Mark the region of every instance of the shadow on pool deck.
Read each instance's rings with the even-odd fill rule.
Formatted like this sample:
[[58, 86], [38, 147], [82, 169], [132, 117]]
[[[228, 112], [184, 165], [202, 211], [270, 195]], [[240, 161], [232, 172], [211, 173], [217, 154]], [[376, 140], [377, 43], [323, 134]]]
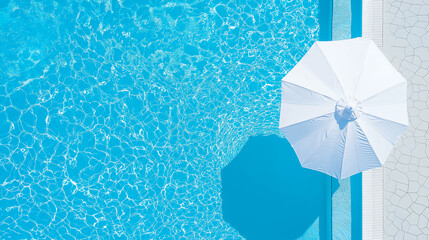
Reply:
[[[257, 239], [296, 239], [303, 235], [318, 217], [321, 239], [326, 235], [326, 198], [327, 190], [326, 175], [318, 172], [302, 168], [292, 148], [286, 139], [273, 135], [265, 136], [251, 137], [234, 160], [221, 171], [222, 181], [222, 200], [223, 218], [244, 237], [250, 240]], [[332, 193], [338, 188], [338, 184], [333, 184]]]

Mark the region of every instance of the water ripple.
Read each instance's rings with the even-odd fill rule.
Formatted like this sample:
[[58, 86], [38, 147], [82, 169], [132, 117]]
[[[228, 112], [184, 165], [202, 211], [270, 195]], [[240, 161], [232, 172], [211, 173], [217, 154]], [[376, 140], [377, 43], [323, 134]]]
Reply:
[[232, 159], [250, 135], [277, 133], [280, 102], [280, 79], [303, 55], [317, 37], [317, 1], [252, 1], [150, 1], [146, 3], [135, 1], [54, 1], [50, 2], [9, 0], [0, 7], [0, 239], [45, 239], [50, 238], [91, 239], [241, 239], [240, 235], [222, 220], [220, 196], [220, 169]]

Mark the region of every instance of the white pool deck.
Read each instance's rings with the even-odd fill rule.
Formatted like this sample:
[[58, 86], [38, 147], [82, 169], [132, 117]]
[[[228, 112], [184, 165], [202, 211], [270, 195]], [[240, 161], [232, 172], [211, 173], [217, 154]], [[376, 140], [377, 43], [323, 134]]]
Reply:
[[408, 106], [410, 125], [403, 136], [396, 145], [383, 168], [376, 169], [363, 174], [363, 239], [429, 239], [429, 133], [428, 129], [429, 121], [429, 0], [363, 0], [363, 36], [373, 39], [381, 48], [386, 56], [408, 81]]

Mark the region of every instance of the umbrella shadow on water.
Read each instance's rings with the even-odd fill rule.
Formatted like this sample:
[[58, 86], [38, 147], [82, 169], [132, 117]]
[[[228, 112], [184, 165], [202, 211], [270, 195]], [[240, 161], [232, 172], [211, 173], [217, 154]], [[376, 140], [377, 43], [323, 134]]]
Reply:
[[[251, 137], [234, 160], [221, 170], [222, 184], [222, 204], [223, 218], [243, 236], [248, 239], [296, 239], [303, 235], [318, 218], [319, 220], [319, 228], [315, 230], [320, 232], [321, 240], [326, 233], [326, 208], [327, 176], [321, 173], [301, 167], [293, 149], [286, 139], [274, 135], [266, 136]], [[333, 184], [332, 193], [337, 189], [339, 185]]]

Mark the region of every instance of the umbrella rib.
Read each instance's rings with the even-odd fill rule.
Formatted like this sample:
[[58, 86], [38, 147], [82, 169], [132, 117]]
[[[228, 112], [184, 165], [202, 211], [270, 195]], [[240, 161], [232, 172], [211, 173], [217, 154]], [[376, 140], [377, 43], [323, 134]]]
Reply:
[[330, 99], [334, 102], [336, 102], [336, 100], [331, 97], [321, 93], [313, 91], [313, 90], [307, 88], [297, 84], [285, 81], [282, 80], [282, 83], [289, 84], [293, 85], [300, 88], [305, 89], [311, 92], [319, 95]]
[[[360, 125], [356, 120], [355, 125], [358, 129], [359, 128], [365, 138], [368, 143], [368, 145], [372, 153], [377, 159], [379, 163], [381, 162], [370, 141], [368, 137], [361, 126]], [[358, 160], [357, 163], [358, 161], [359, 171], [363, 171], [368, 169], [366, 169], [362, 170], [361, 167], [360, 163]], [[355, 151], [356, 159], [358, 159], [358, 153], [359, 152]], [[356, 131], [357, 133], [357, 130]]]
[[363, 114], [374, 117], [379, 119], [383, 119], [382, 120], [394, 123], [405, 126], [407, 127], [408, 125], [395, 121], [391, 120], [381, 117], [365, 112], [363, 112]]
[[355, 97], [356, 91], [360, 81], [362, 74], [362, 73], [365, 68], [365, 64], [367, 60], [368, 59], [370, 54], [369, 53], [369, 45], [368, 48], [366, 48], [367, 51], [366, 52], [363, 63], [359, 72], [359, 76], [357, 77], [355, 85], [353, 91], [353, 97]]
[[343, 171], [344, 155], [347, 142], [347, 137], [349, 130], [348, 132], [349, 125], [347, 125], [345, 131], [346, 131], [345, 135], [344, 146], [342, 149], [341, 158], [342, 159], [340, 169], [341, 169], [340, 172], [339, 179], [343, 179], [341, 178]]
[[335, 112], [336, 111], [331, 111], [333, 112], [330, 112], [317, 116], [314, 117], [309, 119], [304, 120], [294, 123], [293, 124], [281, 127], [279, 128], [281, 129], [289, 127], [302, 123], [318, 118], [324, 116], [328, 116]]
[[[326, 141], [327, 137], [314, 151], [307, 159], [303, 160], [304, 163], [305, 162], [310, 159], [314, 156], [314, 155], [321, 147]], [[302, 164], [304, 165], [306, 163]]]
[[[356, 147], [354, 150], [355, 159], [357, 160], [357, 163], [359, 171], [361, 170], [361, 164], [360, 164], [358, 152], [356, 151]], [[355, 122], [356, 128], [359, 127], [364, 135], [365, 135], [366, 138], [368, 139], [365, 133], [364, 133], [362, 128], [361, 127], [357, 122]], [[355, 134], [357, 134], [357, 130], [355, 128]], [[375, 156], [375, 153], [373, 149], [372, 149], [374, 153]], [[372, 148], [371, 144], [370, 147]]]
[[371, 100], [371, 99], [376, 97], [377, 95], [390, 89], [399, 86], [397, 85], [406, 84], [406, 82], [401, 82], [396, 84], [395, 84], [387, 88], [383, 89], [383, 90], [373, 94], [373, 95], [370, 96], [362, 100], [361, 99], [361, 103], [364, 103], [366, 101]]
[[[387, 140], [393, 145], [395, 144], [395, 141], [392, 141], [388, 138], [381, 132], [380, 132], [378, 128], [373, 127], [370, 123], [367, 123], [366, 125], [382, 136]], [[401, 125], [407, 127], [407, 125], [406, 125], [389, 120], [379, 117], [373, 115], [371, 114], [365, 113], [363, 114], [367, 115], [380, 119]], [[357, 123], [362, 130], [362, 132], [366, 135], [364, 132], [362, 127]], [[398, 138], [400, 136], [399, 134]]]
[[326, 56], [324, 52], [318, 43], [319, 48], [318, 48], [326, 62], [327, 62], [329, 67], [334, 75], [336, 80], [340, 86], [343, 94], [343, 97], [346, 97], [346, 95], [343, 87], [336, 73], [332, 67]]
[[[360, 129], [362, 133], [365, 137], [368, 143], [368, 145], [374, 155], [377, 159], [380, 164], [381, 167], [381, 161], [379, 157], [374, 149], [372, 144], [371, 144], [370, 140], [360, 124], [357, 121], [356, 123], [356, 127], [357, 125]], [[390, 141], [386, 138], [390, 143], [392, 141]], [[383, 135], [382, 135], [383, 137], [385, 136]], [[369, 125], [368, 123], [367, 125]], [[360, 168], [360, 165], [359, 166]]]
[[[307, 159], [306, 159], [302, 161], [306, 161], [312, 158], [317, 151], [321, 148], [328, 138], [327, 136], [323, 141], [315, 150]], [[328, 134], [332, 132], [332, 131], [331, 129], [326, 135], [330, 135]]]
[[[322, 115], [309, 119], [299, 122], [286, 126], [282, 127], [280, 127], [280, 130], [290, 127], [292, 127], [298, 124], [304, 123], [317, 118], [324, 116], [328, 116], [332, 114], [332, 112], [327, 114]], [[330, 121], [326, 121], [326, 122], [319, 126], [319, 130], [320, 129], [325, 126], [331, 123]], [[298, 142], [306, 138], [309, 134], [306, 135], [298, 139], [300, 140], [294, 142]]]

